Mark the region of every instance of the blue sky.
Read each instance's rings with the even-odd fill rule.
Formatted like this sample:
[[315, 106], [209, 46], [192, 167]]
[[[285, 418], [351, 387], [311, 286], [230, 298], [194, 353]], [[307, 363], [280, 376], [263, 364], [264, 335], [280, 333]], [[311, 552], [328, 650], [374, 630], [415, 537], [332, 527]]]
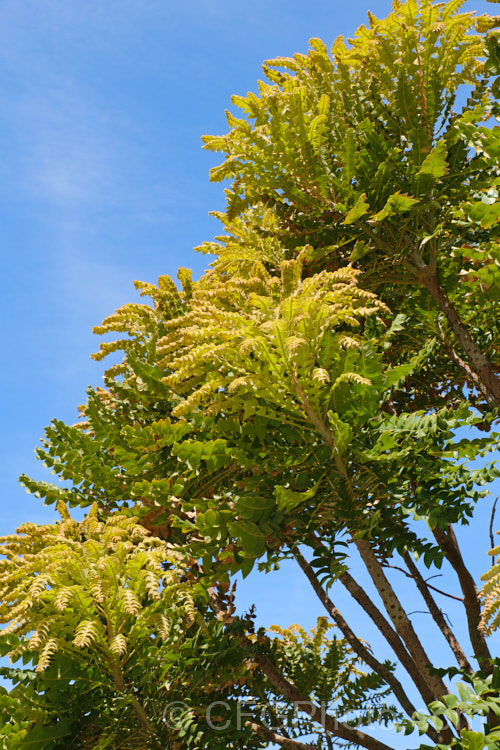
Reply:
[[[263, 59], [306, 50], [309, 37], [320, 36], [329, 45], [338, 34], [350, 35], [364, 21], [367, 8], [381, 17], [391, 9], [388, 0], [296, 1], [184, 0], [183, 4], [158, 0], [16, 0], [3, 0], [0, 6], [0, 217], [5, 275], [2, 298], [3, 339], [1, 459], [1, 532], [11, 532], [25, 519], [44, 523], [55, 515], [16, 484], [21, 472], [44, 478], [43, 469], [34, 462], [33, 453], [45, 426], [54, 416], [73, 423], [88, 384], [99, 385], [103, 368], [88, 357], [99, 346], [90, 329], [118, 306], [135, 298], [132, 280], [155, 281], [160, 273], [175, 275], [178, 265], [191, 266], [198, 276], [206, 265], [206, 257], [192, 253], [193, 247], [217, 234], [219, 227], [207, 212], [223, 207], [222, 187], [208, 183], [208, 171], [217, 158], [201, 150], [201, 134], [226, 132], [225, 112], [232, 94], [255, 90]], [[321, 612], [298, 573], [288, 569], [277, 578], [278, 589], [255, 581], [242, 586], [243, 601], [257, 600], [262, 623], [299, 621], [310, 627]], [[478, 573], [487, 567], [484, 517], [476, 531], [482, 538], [469, 535], [468, 546], [482, 549], [475, 553]], [[483, 0], [465, 6], [481, 13], [495, 10]]]

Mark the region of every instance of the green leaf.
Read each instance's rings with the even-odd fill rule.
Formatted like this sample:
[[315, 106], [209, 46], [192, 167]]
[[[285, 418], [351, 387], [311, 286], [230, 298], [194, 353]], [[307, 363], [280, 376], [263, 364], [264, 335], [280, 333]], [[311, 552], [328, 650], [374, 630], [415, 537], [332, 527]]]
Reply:
[[387, 332], [386, 337], [391, 337], [395, 333], [400, 331], [404, 329], [404, 325], [408, 318], [406, 314], [398, 313], [394, 318], [391, 323], [389, 330]]
[[220, 519], [219, 515], [216, 511], [212, 510], [208, 510], [204, 515], [204, 523], [208, 526], [214, 526], [218, 524]]
[[463, 702], [469, 702], [475, 699], [475, 694], [471, 687], [461, 682], [457, 682], [457, 691], [460, 697]]
[[467, 205], [466, 208], [467, 214], [472, 221], [478, 223], [484, 229], [490, 228], [500, 222], [500, 203], [489, 203], [481, 201], [476, 201]]
[[[366, 193], [362, 193], [358, 198], [354, 206], [349, 210], [344, 219], [343, 224], [353, 224], [370, 210], [370, 207], [366, 199]], [[358, 259], [355, 257], [353, 257], [354, 252], [351, 256], [351, 260]], [[361, 257], [359, 254], [357, 257]]]
[[395, 385], [403, 381], [409, 373], [410, 373], [414, 370], [416, 366], [414, 362], [410, 362], [410, 363], [398, 365], [394, 367], [388, 369], [385, 373], [385, 387], [390, 388]]
[[462, 729], [460, 733], [463, 740], [463, 746], [464, 750], [482, 750], [487, 747], [487, 738], [483, 733]]
[[219, 438], [214, 440], [200, 441], [185, 441], [181, 443], [174, 443], [172, 450], [172, 454], [176, 456], [190, 468], [194, 470], [199, 468], [202, 461], [206, 463], [206, 467], [209, 472], [213, 472], [229, 464], [232, 459], [225, 440]]
[[288, 512], [294, 509], [315, 495], [319, 486], [319, 481], [309, 490], [302, 492], [298, 492], [294, 491], [289, 488], [278, 485], [274, 487], [274, 492], [277, 502], [277, 506], [279, 510]]
[[[451, 708], [447, 708], [442, 711], [442, 713], [456, 728], [458, 725], [458, 720], [459, 722], [458, 713]], [[447, 697], [449, 696], [445, 696], [443, 697]]]
[[371, 252], [372, 248], [366, 243], [362, 241], [357, 241], [352, 252], [350, 256], [350, 261], [353, 262], [360, 259], [366, 255]]
[[357, 142], [355, 130], [353, 128], [349, 128], [345, 134], [345, 138], [343, 150], [342, 152], [343, 164], [342, 176], [345, 182], [350, 183], [356, 174], [357, 158]]
[[418, 717], [414, 722], [415, 725], [421, 735], [427, 732], [428, 727], [429, 725], [427, 720], [424, 716], [418, 715]]
[[234, 507], [240, 517], [246, 520], [251, 520], [256, 521], [264, 517], [268, 516], [270, 511], [274, 508], [274, 502], [272, 498], [268, 497], [263, 497], [255, 495], [246, 495], [244, 496], [235, 498], [234, 503]]
[[382, 210], [371, 217], [375, 221], [380, 222], [389, 217], [398, 215], [406, 212], [419, 202], [418, 199], [412, 197], [407, 194], [403, 194], [398, 190], [388, 198], [385, 205]]
[[448, 170], [448, 166], [446, 162], [448, 152], [446, 142], [442, 139], [434, 147], [424, 160], [418, 172], [418, 175], [431, 177], [435, 181], [446, 174]]
[[265, 548], [265, 536], [259, 527], [254, 522], [242, 520], [238, 520], [229, 524], [229, 528], [233, 536], [238, 537], [240, 541], [243, 550], [249, 553], [253, 556], [258, 556], [264, 552]]
[[[448, 708], [458, 708], [459, 704], [459, 699], [453, 694], [447, 694], [442, 697], [442, 701], [447, 707]], [[469, 695], [473, 695], [472, 690]]]

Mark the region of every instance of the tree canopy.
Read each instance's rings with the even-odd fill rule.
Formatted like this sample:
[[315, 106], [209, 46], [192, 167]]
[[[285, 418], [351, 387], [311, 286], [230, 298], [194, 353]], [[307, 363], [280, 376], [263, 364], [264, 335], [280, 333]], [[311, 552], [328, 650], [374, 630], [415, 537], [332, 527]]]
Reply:
[[[370, 18], [350, 40], [336, 39], [331, 49], [313, 38], [308, 53], [267, 61], [257, 93], [234, 97], [226, 135], [203, 137], [205, 147], [224, 156], [210, 179], [229, 180], [226, 211], [217, 214], [225, 233], [198, 249], [215, 257], [199, 281], [180, 268], [177, 285], [169, 276], [135, 286], [149, 302], [123, 305], [94, 330], [105, 339], [94, 359], [113, 357], [102, 388], [90, 388], [77, 425], [54, 421], [47, 429], [38, 457], [63, 481], [56, 485], [21, 477], [26, 489], [58, 508], [62, 520], [46, 527], [27, 523], [1, 541], [0, 648], [15, 664], [1, 671], [14, 685], [0, 694], [3, 748], [20, 748], [262, 748], [274, 743], [288, 749], [351, 747], [385, 750], [401, 746], [401, 732], [411, 747], [494, 749], [500, 741], [500, 669], [486, 638], [500, 623], [500, 569], [494, 560], [481, 593], [460, 548], [453, 526], [468, 523], [499, 472], [488, 456], [497, 446], [496, 424], [500, 403], [499, 352], [500, 237], [499, 17], [461, 13], [461, 0], [433, 4], [427, 0], [395, 1], [387, 19]], [[270, 578], [284, 559], [295, 560], [318, 599], [318, 621], [312, 633], [287, 623], [256, 629], [254, 611], [239, 610], [235, 581], [259, 570]], [[430, 616], [453, 664], [432, 664], [425, 642], [402, 603], [390, 568], [398, 567]], [[449, 625], [440, 591], [428, 583], [427, 574], [444, 566], [453, 574], [469, 637], [462, 643]], [[342, 586], [371, 620], [372, 631], [360, 632], [333, 601]], [[373, 593], [360, 585], [352, 562], [357, 555], [373, 582]], [[369, 646], [373, 628], [385, 638], [390, 659]], [[73, 507], [87, 508], [83, 522], [70, 517]]]

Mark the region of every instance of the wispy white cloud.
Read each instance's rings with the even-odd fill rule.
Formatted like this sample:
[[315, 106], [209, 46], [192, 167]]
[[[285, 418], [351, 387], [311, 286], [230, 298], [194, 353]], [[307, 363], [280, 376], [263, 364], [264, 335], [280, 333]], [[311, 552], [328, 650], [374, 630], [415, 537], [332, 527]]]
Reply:
[[118, 184], [118, 176], [112, 136], [105, 121], [91, 101], [62, 86], [57, 89], [33, 92], [22, 98], [12, 114], [16, 117], [18, 128], [21, 187], [33, 197], [56, 208], [63, 209], [88, 208], [112, 201]]
[[133, 189], [124, 178], [120, 161], [120, 144], [111, 124], [85, 92], [75, 92], [70, 85], [59, 84], [38, 92], [34, 91], [20, 97], [10, 114], [16, 126], [18, 151], [15, 156], [17, 188], [20, 200], [28, 207], [34, 220], [42, 226], [47, 239], [46, 260], [48, 267], [52, 267], [52, 279], [73, 310], [71, 320], [91, 293], [93, 305], [99, 309], [106, 298], [109, 305], [115, 303], [131, 280], [125, 264], [113, 263], [103, 249], [97, 254], [99, 226], [107, 213], [112, 213], [119, 204], [131, 206]]
[[[92, 306], [101, 312], [106, 303], [107, 312], [130, 297], [133, 273], [130, 269], [130, 251], [123, 256], [116, 253], [117, 236], [125, 232], [123, 221], [167, 224], [182, 196], [178, 187], [157, 173], [150, 175], [143, 159], [152, 145], [147, 123], [100, 86], [98, 66], [90, 72], [82, 70], [104, 46], [111, 27], [126, 36], [133, 31], [133, 18], [138, 12], [138, 3], [121, 4], [113, 1], [103, 4], [90, 1], [83, 12], [81, 4], [54, 1], [17, 3], [7, 0], [0, 7], [0, 74], [10, 71], [0, 88], [0, 137], [8, 147], [0, 169], [0, 194], [13, 198], [28, 220], [46, 236], [45, 266], [52, 270], [52, 282], [67, 301], [70, 318], [81, 314], [91, 295]], [[106, 235], [114, 221], [115, 248], [106, 246]], [[128, 44], [118, 44], [115, 49], [123, 51]], [[113, 48], [106, 53], [113, 56]]]

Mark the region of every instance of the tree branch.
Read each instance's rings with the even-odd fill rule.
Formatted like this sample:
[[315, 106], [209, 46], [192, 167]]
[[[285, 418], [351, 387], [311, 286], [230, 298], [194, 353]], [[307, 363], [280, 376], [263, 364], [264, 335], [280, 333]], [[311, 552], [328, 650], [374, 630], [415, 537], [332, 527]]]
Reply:
[[[359, 640], [319, 583], [312, 568], [298, 550], [294, 552], [298, 563], [324, 607], [357, 655], [381, 677], [388, 684], [407, 715], [411, 717], [416, 709], [408, 698], [402, 685], [388, 667], [376, 659], [368, 648]], [[432, 693], [427, 691], [429, 702], [433, 699]]]
[[263, 726], [250, 721], [245, 722], [245, 726], [249, 727], [254, 733], [266, 740], [280, 745], [288, 750], [316, 750], [316, 746], [300, 742], [283, 736]]
[[464, 653], [459, 643], [429, 591], [428, 586], [417, 567], [410, 554], [406, 551], [402, 556], [428, 608], [431, 615], [443, 634], [453, 652], [460, 667], [473, 674], [473, 670]]
[[[450, 598], [463, 604], [463, 597], [459, 597], [448, 593], [430, 584], [428, 581], [432, 578], [438, 576], [430, 576], [429, 578], [423, 579], [426, 586], [436, 592], [446, 597]], [[402, 573], [409, 578], [413, 578], [413, 576], [401, 567], [384, 562], [384, 566], [398, 571]]]
[[418, 251], [413, 250], [410, 263], [418, 279], [427, 289], [439, 308], [444, 314], [451, 328], [469, 361], [469, 365], [475, 376], [463, 368], [479, 387], [490, 404], [500, 404], [500, 381], [491, 364], [470, 334], [448, 296], [439, 283], [438, 276], [430, 267], [426, 265]]
[[[361, 731], [339, 723], [336, 718], [326, 714], [323, 707], [319, 707], [305, 696], [291, 683], [287, 679], [263, 653], [257, 652], [252, 658], [269, 680], [285, 699], [294, 705], [297, 710], [301, 710], [333, 735], [344, 739], [353, 744], [361, 745], [368, 750], [394, 750], [392, 748]], [[211, 605], [219, 618], [223, 620], [227, 618], [228, 614], [223, 607], [219, 596], [213, 587], [207, 589]], [[253, 651], [256, 645], [244, 634], [241, 639], [241, 643]]]
[[456, 366], [462, 370], [470, 379], [486, 399], [488, 401], [488, 394], [484, 392], [484, 387], [478, 375], [471, 368], [455, 351], [452, 346], [447, 346], [447, 350], [451, 360], [453, 361]]
[[449, 524], [447, 532], [437, 527], [431, 530], [435, 538], [457, 575], [464, 597], [464, 607], [467, 619], [470, 640], [475, 655], [481, 662], [481, 669], [487, 674], [491, 674], [492, 668], [488, 660], [491, 658], [490, 652], [485, 639], [479, 628], [481, 617], [481, 608], [475, 583], [463, 560], [453, 528]]
[[426, 704], [430, 703], [434, 698], [433, 692], [430, 690], [424, 677], [419, 670], [413, 659], [406, 649], [398, 634], [365, 592], [347, 571], [340, 576], [340, 580], [352, 596], [364, 610], [372, 620], [391, 647], [398, 658], [401, 664], [407, 671], [421, 695]]
[[301, 710], [333, 735], [354, 744], [360, 745], [368, 750], [394, 750], [386, 744], [357, 729], [350, 727], [339, 722], [313, 702], [283, 676], [264, 654], [258, 652], [254, 657], [255, 661], [269, 680], [289, 702], [294, 704], [297, 710]]
[[396, 630], [401, 637], [435, 698], [439, 699], [449, 692], [444, 683], [437, 675], [430, 672], [429, 667], [432, 667], [432, 663], [425, 651], [407, 615], [386, 576], [381, 565], [366, 539], [355, 539], [354, 542], [362, 559], [383, 602], [387, 612]]
[[159, 747], [154, 739], [155, 731], [151, 724], [144, 708], [138, 700], [130, 695], [122, 670], [117, 661], [114, 661], [111, 666], [112, 670], [113, 682], [117, 690], [121, 693], [130, 697], [130, 702], [134, 712], [141, 726], [148, 736], [148, 741], [152, 743], [151, 747]]

